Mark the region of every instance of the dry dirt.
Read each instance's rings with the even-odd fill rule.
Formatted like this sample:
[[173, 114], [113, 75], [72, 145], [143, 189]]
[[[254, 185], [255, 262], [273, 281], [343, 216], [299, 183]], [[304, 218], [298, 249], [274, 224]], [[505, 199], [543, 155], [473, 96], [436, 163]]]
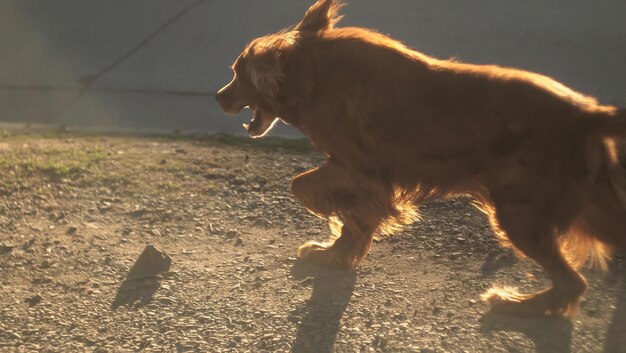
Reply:
[[[308, 214], [289, 194], [289, 180], [296, 174], [320, 163], [323, 159], [300, 142], [273, 140], [252, 143], [242, 139], [223, 136], [203, 138], [181, 138], [6, 132], [0, 139], [0, 352], [321, 352], [626, 352], [626, 272], [623, 258], [615, 260], [608, 274], [585, 269], [591, 285], [575, 319], [522, 319], [488, 314], [488, 307], [480, 301], [480, 294], [494, 284], [518, 286], [523, 291], [539, 290], [548, 284], [543, 272], [528, 260], [520, 260], [496, 243], [484, 217], [465, 200], [437, 202], [421, 207], [425, 219], [394, 236], [377, 241], [368, 259], [355, 271], [342, 271], [315, 267], [295, 261], [295, 248], [309, 239], [323, 240], [329, 235], [325, 222]], [[171, 271], [157, 276], [124, 283], [127, 271], [147, 244], [153, 244], [173, 257]]]

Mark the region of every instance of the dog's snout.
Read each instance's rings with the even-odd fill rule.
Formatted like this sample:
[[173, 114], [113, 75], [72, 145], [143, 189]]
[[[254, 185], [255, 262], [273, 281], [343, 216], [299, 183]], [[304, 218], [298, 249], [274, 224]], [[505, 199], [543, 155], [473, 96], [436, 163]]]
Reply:
[[224, 96], [224, 92], [226, 88], [227, 87], [223, 87], [217, 91], [215, 95], [215, 98], [217, 102], [219, 102], [221, 101], [223, 96]]
[[227, 85], [215, 93], [215, 99], [222, 110], [228, 115], [234, 115], [238, 113], [243, 109], [244, 105], [241, 97], [232, 89], [230, 85]]

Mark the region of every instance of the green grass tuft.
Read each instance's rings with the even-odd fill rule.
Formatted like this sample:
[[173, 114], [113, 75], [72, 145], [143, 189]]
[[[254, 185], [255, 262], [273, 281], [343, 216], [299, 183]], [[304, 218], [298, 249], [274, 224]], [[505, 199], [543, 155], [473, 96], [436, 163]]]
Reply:
[[311, 153], [315, 150], [307, 139], [290, 139], [275, 137], [268, 137], [257, 139], [253, 139], [249, 137], [220, 133], [209, 136], [209, 140], [222, 144], [231, 146], [253, 148], [271, 151], [300, 154]]

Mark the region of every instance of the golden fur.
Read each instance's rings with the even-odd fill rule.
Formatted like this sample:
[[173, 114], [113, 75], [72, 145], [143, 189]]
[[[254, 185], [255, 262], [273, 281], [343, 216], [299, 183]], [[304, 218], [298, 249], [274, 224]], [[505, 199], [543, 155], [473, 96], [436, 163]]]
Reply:
[[553, 287], [537, 294], [522, 295], [506, 290], [492, 290], [484, 296], [496, 309], [521, 315], [572, 314], [587, 283], [576, 270], [589, 254], [603, 267], [612, 248], [626, 248], [626, 217], [622, 179], [611, 138], [626, 137], [626, 112], [576, 92], [543, 75], [490, 65], [473, 65], [429, 57], [377, 32], [360, 28], [336, 28], [340, 3], [332, 0], [318, 0], [294, 28], [251, 41], [234, 64], [235, 79], [216, 94], [224, 111], [233, 115], [248, 105], [254, 113], [247, 130], [253, 138], [264, 135], [278, 118], [300, 129], [328, 159], [325, 165], [295, 177], [291, 187], [296, 198], [312, 212], [331, 221], [339, 237], [330, 244], [308, 243], [298, 249], [299, 257], [320, 263], [353, 268], [366, 256], [375, 233], [392, 233], [399, 225], [417, 220], [416, 205], [437, 198], [473, 195], [479, 208], [487, 213], [495, 231], [502, 241], [539, 263], [553, 279]]

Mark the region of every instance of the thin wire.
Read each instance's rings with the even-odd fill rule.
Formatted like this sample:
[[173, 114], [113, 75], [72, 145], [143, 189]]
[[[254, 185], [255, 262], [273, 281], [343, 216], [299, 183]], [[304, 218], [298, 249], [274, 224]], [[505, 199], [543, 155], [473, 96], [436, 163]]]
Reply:
[[141, 49], [154, 38], [184, 15], [195, 8], [207, 0], [197, 0], [179, 12], [159, 27], [143, 40], [130, 50], [106, 67], [95, 74], [88, 77], [88, 78], [81, 80], [83, 86], [76, 96], [59, 110], [59, 112], [53, 115], [53, 119], [58, 117], [64, 114], [76, 104], [82, 97], [100, 77], [112, 70]]
[[[93, 87], [89, 90], [93, 92], [127, 93], [132, 93], [154, 95], [168, 95], [191, 96], [214, 96], [216, 92], [185, 90], [173, 90], [151, 89], [119, 88], [109, 87]], [[74, 86], [33, 85], [10, 85], [0, 84], [0, 91], [6, 90], [15, 91], [34, 91], [57, 92], [77, 92], [84, 89], [84, 87]]]

